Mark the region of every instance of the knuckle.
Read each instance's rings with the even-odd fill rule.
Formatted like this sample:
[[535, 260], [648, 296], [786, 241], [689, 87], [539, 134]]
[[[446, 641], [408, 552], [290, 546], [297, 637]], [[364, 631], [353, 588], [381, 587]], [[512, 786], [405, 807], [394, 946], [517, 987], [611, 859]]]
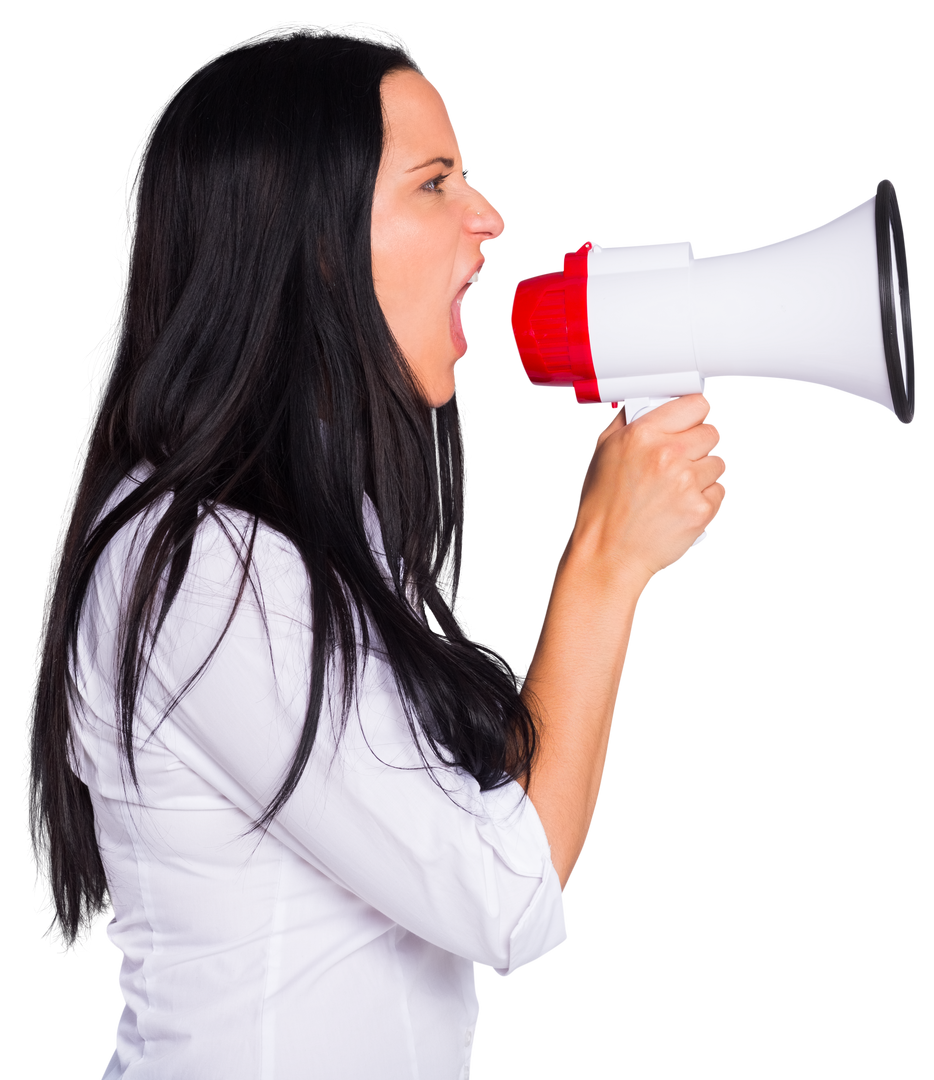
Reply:
[[654, 454], [656, 467], [659, 471], [666, 472], [672, 468], [676, 461], [677, 456], [669, 443], [663, 443], [657, 447]]
[[687, 467], [683, 467], [676, 476], [676, 482], [680, 491], [685, 492], [689, 492], [694, 486], [694, 475], [692, 470]]

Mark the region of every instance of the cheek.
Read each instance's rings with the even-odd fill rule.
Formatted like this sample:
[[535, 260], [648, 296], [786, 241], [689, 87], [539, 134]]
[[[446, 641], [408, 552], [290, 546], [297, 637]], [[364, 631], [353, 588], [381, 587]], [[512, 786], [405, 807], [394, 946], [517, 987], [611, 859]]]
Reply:
[[451, 289], [451, 271], [457, 251], [457, 224], [439, 211], [442, 207], [420, 207], [412, 208], [396, 204], [375, 202], [371, 219], [370, 249], [373, 254], [374, 283], [381, 306], [396, 333], [411, 341], [426, 336], [447, 338]]
[[380, 198], [378, 190], [371, 210], [371, 257], [374, 282], [384, 288], [391, 280], [393, 268], [398, 264], [398, 250], [401, 237], [392, 210], [391, 204], [384, 198]]
[[399, 219], [382, 214], [375, 219], [371, 241], [374, 283], [381, 303], [385, 308], [387, 304], [395, 305], [406, 297], [417, 284], [419, 268], [417, 259], [413, 257], [418, 249], [418, 231]]
[[396, 261], [391, 270], [391, 275], [394, 292], [399, 299], [420, 307], [424, 306], [438, 290], [438, 277], [430, 233], [421, 238], [412, 236], [412, 242], [398, 250]]

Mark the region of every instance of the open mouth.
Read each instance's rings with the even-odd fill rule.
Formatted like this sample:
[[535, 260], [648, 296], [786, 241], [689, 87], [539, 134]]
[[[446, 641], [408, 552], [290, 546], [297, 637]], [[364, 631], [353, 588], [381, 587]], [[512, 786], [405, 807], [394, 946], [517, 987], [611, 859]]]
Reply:
[[461, 360], [470, 352], [470, 339], [466, 334], [466, 327], [463, 314], [466, 297], [474, 285], [465, 285], [451, 303], [450, 310], [450, 336], [456, 347]]
[[470, 339], [466, 334], [466, 326], [464, 322], [464, 303], [474, 285], [478, 285], [483, 277], [483, 270], [477, 270], [450, 304], [450, 335], [456, 346], [461, 360], [470, 352]]

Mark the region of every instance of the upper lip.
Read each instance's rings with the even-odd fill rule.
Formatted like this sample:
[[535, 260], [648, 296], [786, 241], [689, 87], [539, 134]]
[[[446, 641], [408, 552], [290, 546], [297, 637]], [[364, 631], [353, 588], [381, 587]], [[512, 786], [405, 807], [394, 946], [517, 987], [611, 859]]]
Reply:
[[464, 280], [458, 291], [458, 296], [471, 283], [470, 280], [473, 276], [479, 272], [485, 262], [485, 258], [481, 258], [472, 268], [470, 272]]

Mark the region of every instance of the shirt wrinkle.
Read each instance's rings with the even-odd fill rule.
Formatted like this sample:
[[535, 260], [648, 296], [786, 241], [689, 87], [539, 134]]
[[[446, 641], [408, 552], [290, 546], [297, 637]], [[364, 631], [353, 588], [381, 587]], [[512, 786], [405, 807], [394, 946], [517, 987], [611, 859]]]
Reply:
[[[416, 746], [393, 675], [381, 651], [370, 649], [343, 733], [336, 731], [341, 695], [326, 696], [313, 752], [293, 794], [265, 832], [251, 828], [280, 785], [296, 748], [307, 705], [311, 629], [307, 575], [298, 553], [283, 536], [260, 524], [256, 534], [249, 586], [213, 658], [179, 701], [175, 696], [218, 640], [230, 615], [240, 564], [227, 534], [245, 537], [246, 516], [225, 509], [223, 524], [208, 517], [197, 532], [186, 577], [163, 625], [139, 702], [136, 759], [141, 792], [127, 782], [119, 735], [114, 672], [122, 596], [157, 516], [157, 506], [131, 522], [113, 539], [95, 569], [79, 628], [74, 765], [89, 789], [115, 916], [107, 933], [125, 955], [120, 982], [127, 1002], [106, 1080], [370, 1080], [454, 1080], [464, 1074], [477, 1015], [472, 963], [486, 963], [505, 973], [555, 947], [564, 937], [561, 891], [539, 818], [518, 783], [482, 793], [472, 775], [444, 765], [427, 745]], [[367, 499], [363, 511], [374, 555], [383, 556], [375, 510]], [[113, 494], [113, 504], [146, 474], [136, 472]]]

